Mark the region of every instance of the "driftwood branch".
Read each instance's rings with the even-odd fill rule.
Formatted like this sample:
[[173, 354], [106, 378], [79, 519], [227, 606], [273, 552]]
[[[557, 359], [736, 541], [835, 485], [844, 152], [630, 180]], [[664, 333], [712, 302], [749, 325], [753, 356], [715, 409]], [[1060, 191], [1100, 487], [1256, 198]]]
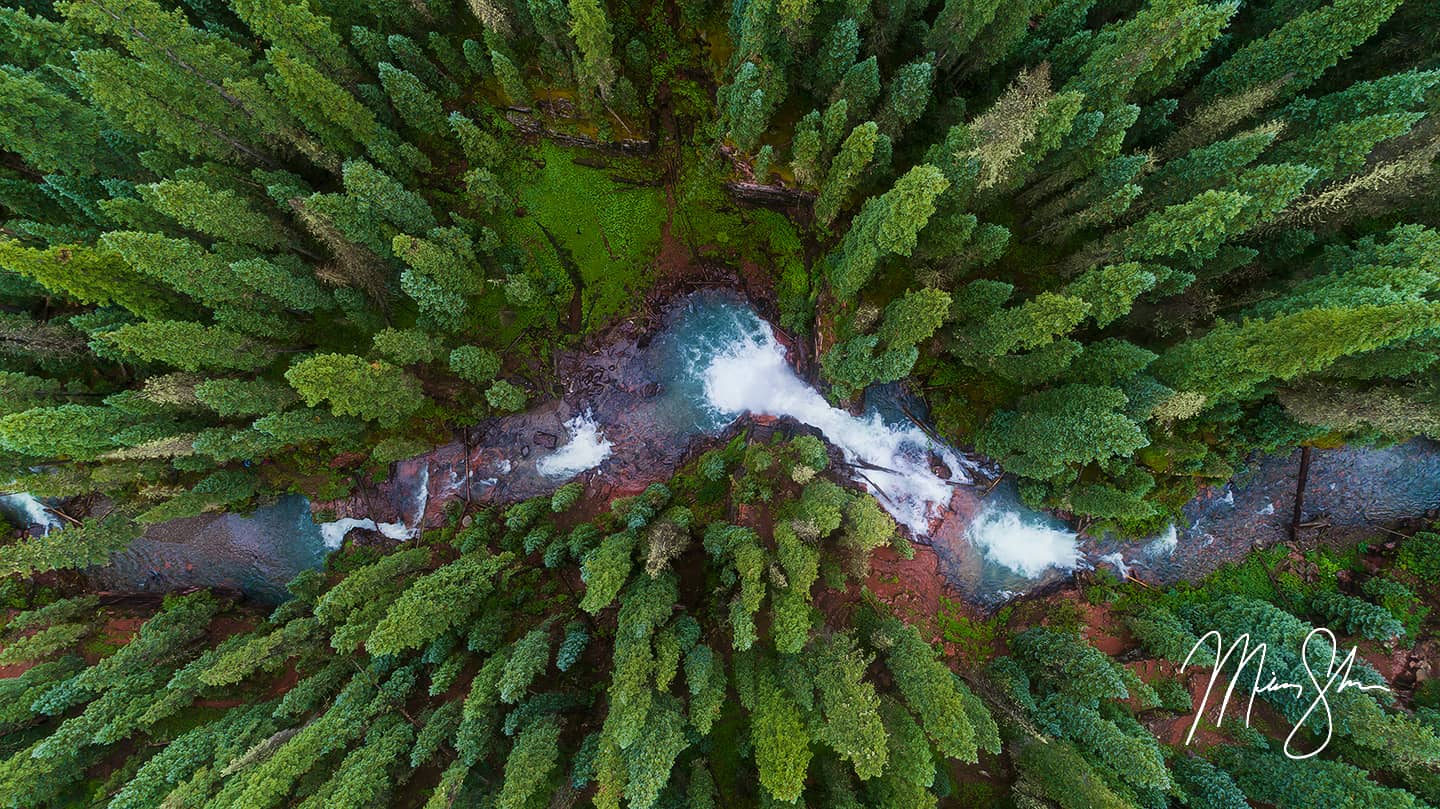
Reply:
[[776, 185], [767, 185], [749, 182], [729, 182], [724, 185], [727, 192], [737, 200], [758, 205], [790, 207], [807, 207], [812, 206], [816, 197], [815, 193]]
[[1311, 447], [1307, 445], [1302, 447], [1294, 501], [1290, 531], [1291, 540], [1295, 540], [1302, 525], [1305, 489], [1307, 483], [1312, 451]]

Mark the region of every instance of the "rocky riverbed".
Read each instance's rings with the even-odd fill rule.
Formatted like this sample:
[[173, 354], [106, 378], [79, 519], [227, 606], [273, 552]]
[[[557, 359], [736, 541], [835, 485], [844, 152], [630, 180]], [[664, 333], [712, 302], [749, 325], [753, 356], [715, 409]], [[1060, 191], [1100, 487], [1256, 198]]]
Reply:
[[[307, 504], [321, 525], [292, 519], [305, 502], [292, 497], [247, 516], [217, 515], [157, 526], [111, 566], [94, 573], [104, 587], [150, 591], [197, 584], [233, 584], [261, 598], [272, 598], [294, 572], [317, 564], [347, 536], [404, 540], [443, 524], [450, 507], [506, 504], [548, 493], [571, 479], [585, 482], [587, 502], [603, 504], [669, 478], [686, 458], [743, 429], [809, 431], [828, 440], [839, 476], [872, 491], [917, 541], [932, 548], [946, 583], [965, 599], [991, 604], [1065, 580], [1077, 570], [1106, 566], [1120, 574], [1160, 583], [1198, 577], [1253, 548], [1287, 539], [1296, 465], [1294, 457], [1257, 458], [1230, 484], [1204, 492], [1185, 508], [1185, 522], [1140, 543], [1079, 536], [1059, 518], [1023, 507], [1009, 482], [988, 486], [998, 471], [983, 459], [935, 442], [914, 415], [924, 409], [894, 386], [867, 397], [871, 408], [861, 417], [833, 407], [796, 372], [797, 352], [735, 292], [709, 291], [680, 297], [649, 320], [626, 320], [611, 328], [593, 350], [568, 352], [556, 359], [564, 395], [526, 411], [473, 426], [429, 453], [397, 463], [384, 482], [364, 485], [344, 499]], [[1397, 447], [1315, 450], [1307, 493], [1307, 520], [1332, 527], [1380, 524], [1440, 507], [1440, 454], [1432, 443], [1419, 441]]]

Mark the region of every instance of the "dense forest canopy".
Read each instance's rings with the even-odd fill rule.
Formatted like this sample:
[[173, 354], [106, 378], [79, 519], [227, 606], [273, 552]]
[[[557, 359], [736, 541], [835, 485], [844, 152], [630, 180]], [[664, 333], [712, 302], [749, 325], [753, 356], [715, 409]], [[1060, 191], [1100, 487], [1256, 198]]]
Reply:
[[[698, 457], [675, 477], [592, 516], [577, 512], [578, 483], [501, 511], [475, 513], [396, 550], [352, 545], [291, 583], [292, 598], [268, 613], [198, 590], [147, 608], [80, 594], [10, 614], [0, 644], [0, 805], [85, 807], [529, 807], [970, 807], [1162, 809], [1169, 807], [1320, 809], [1343, 806], [1419, 809], [1440, 803], [1440, 680], [1408, 681], [1401, 704], [1389, 690], [1331, 693], [1334, 736], [1305, 698], [1281, 688], [1265, 694], [1250, 725], [1237, 705], [1220, 727], [1206, 719], [1197, 745], [1184, 744], [1208, 670], [1187, 682], [1175, 672], [1203, 632], [1248, 633], [1271, 648], [1269, 672], [1303, 682], [1300, 640], [1314, 626], [1331, 626], [1379, 660], [1433, 653], [1440, 535], [1421, 533], [1403, 543], [1292, 555], [1284, 546], [1219, 572], [1201, 586], [1146, 590], [1100, 576], [1075, 600], [1022, 602], [983, 619], [945, 601], [929, 616], [904, 599], [881, 600], [863, 584], [900, 578], [910, 546], [874, 499], [827, 480], [824, 446], [804, 435], [759, 442], [742, 437]], [[1298, 722], [1295, 751], [1328, 748], [1320, 759], [1289, 759], [1282, 742]], [[1349, 675], [1372, 687], [1387, 683], [1380, 671], [1364, 660]], [[1316, 646], [1307, 664], [1322, 671], [1325, 649]], [[1125, 653], [1100, 651], [1124, 636]], [[1214, 665], [1203, 646], [1197, 664]]]
[[[807, 358], [837, 401], [854, 403], [868, 384], [908, 378], [927, 395], [947, 439], [980, 448], [1022, 479], [1025, 498], [1137, 534], [1160, 527], [1200, 481], [1226, 478], [1246, 451], [1312, 441], [1393, 439], [1434, 432], [1436, 205], [1430, 178], [1437, 152], [1435, 7], [1424, 2], [1028, 2], [655, 4], [609, 8], [596, 3], [255, 3], [178, 5], [112, 0], [6, 8], [0, 204], [5, 383], [0, 448], [12, 488], [59, 496], [101, 491], [141, 524], [245, 503], [284, 488], [331, 496], [460, 427], [554, 394], [550, 357], [625, 315], [656, 278], [650, 264], [665, 237], [710, 260], [756, 262], [772, 277], [778, 325], [806, 338]], [[739, 183], [768, 186], [772, 209], [736, 202]], [[126, 532], [89, 527], [90, 547], [114, 547]], [[34, 567], [12, 551], [6, 569]]]
[[270, 614], [203, 591], [133, 611], [84, 595], [53, 600], [32, 576], [102, 563], [154, 523], [220, 510], [243, 510], [285, 491], [331, 500], [473, 425], [561, 395], [555, 356], [598, 342], [668, 282], [658, 256], [677, 245], [691, 265], [747, 276], [805, 372], [839, 405], [858, 408], [873, 383], [903, 381], [928, 402], [939, 436], [987, 455], [1019, 479], [1023, 498], [1124, 536], [1155, 533], [1203, 483], [1226, 480], [1253, 450], [1440, 436], [1440, 210], [1433, 177], [1440, 146], [1440, 5], [1424, 0], [668, 0], [370, 0], [12, 0], [0, 10], [0, 486], [93, 507], [64, 529], [0, 545], [6, 596], [29, 608], [8, 620], [0, 666], [0, 800], [12, 806], [570, 806], [1004, 806], [1411, 807], [1440, 804], [1440, 692], [1347, 693], [1345, 722], [1323, 760], [1291, 762], [1269, 736], [1304, 709], [1276, 695], [1259, 731], [1230, 725], [1189, 749], [1156, 729], [1189, 709], [1191, 696], [1168, 675], [1208, 628], [1269, 638], [1283, 672], [1303, 669], [1294, 642], [1314, 621], [1388, 652], [1425, 639], [1440, 563], [1433, 534], [1365, 553], [1255, 560], [1198, 589], [1087, 592], [1124, 622], [1150, 678], [1087, 643], [1073, 614], [940, 620], [941, 639], [865, 589], [872, 554], [892, 561], [914, 549], [871, 497], [840, 486], [814, 436], [740, 437], [692, 460], [673, 480], [597, 507], [575, 482], [550, 497], [468, 513], [400, 548], [348, 547]]

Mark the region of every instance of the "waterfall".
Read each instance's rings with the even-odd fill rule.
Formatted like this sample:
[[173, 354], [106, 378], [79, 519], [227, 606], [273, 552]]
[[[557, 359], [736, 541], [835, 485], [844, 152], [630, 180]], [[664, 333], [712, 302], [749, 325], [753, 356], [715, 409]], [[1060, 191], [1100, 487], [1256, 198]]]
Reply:
[[419, 533], [428, 501], [429, 467], [425, 466], [418, 477], [418, 483], [415, 498], [415, 509], [413, 517], [407, 521], [403, 513], [399, 522], [376, 523], [373, 518], [358, 518], [348, 517], [320, 524], [320, 532], [325, 547], [331, 550], [340, 548], [346, 535], [352, 530], [358, 528], [376, 531], [390, 539], [398, 541], [412, 540]]
[[28, 493], [0, 495], [0, 509], [19, 520], [23, 520], [25, 525], [40, 526], [46, 536], [52, 528], [60, 527], [60, 522], [55, 516], [40, 500]]
[[989, 499], [966, 531], [970, 539], [986, 559], [1030, 578], [1036, 578], [1052, 567], [1066, 571], [1075, 570], [1080, 558], [1076, 533], [1040, 515], [1018, 509], [1018, 504], [1008, 504], [1000, 499]]
[[536, 461], [536, 470], [545, 477], [558, 480], [567, 479], [598, 465], [611, 455], [612, 443], [604, 438], [591, 412], [587, 410], [565, 422], [565, 427], [569, 435], [569, 440], [554, 452]]
[[[695, 371], [702, 383], [705, 404], [728, 421], [746, 412], [757, 415], [786, 416], [819, 429], [826, 439], [840, 450], [846, 461], [865, 468], [857, 471], [856, 480], [870, 490], [893, 517], [917, 535], [928, 536], [931, 518], [950, 502], [954, 486], [969, 483], [965, 462], [950, 448], [934, 442], [914, 424], [887, 424], [878, 412], [860, 418], [829, 404], [819, 392], [799, 378], [786, 362], [785, 348], [778, 342], [769, 324], [750, 311], [734, 306], [730, 343], [694, 355]], [[929, 466], [932, 452], [951, 470], [952, 477], [941, 477]]]
[[376, 530], [376, 524], [373, 519], [342, 518], [337, 520], [320, 524], [320, 530], [324, 546], [330, 550], [336, 550], [340, 548], [346, 535], [353, 529], [360, 528], [371, 530]]

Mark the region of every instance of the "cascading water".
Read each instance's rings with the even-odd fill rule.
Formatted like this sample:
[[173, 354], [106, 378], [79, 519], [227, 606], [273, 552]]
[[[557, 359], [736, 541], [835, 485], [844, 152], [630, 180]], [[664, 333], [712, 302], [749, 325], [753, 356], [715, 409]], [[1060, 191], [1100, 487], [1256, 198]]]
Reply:
[[1058, 520], [1017, 506], [993, 493], [967, 529], [967, 536], [989, 561], [1007, 568], [1027, 578], [1037, 578], [1051, 569], [1070, 571], [1075, 569], [1080, 559], [1077, 534]]
[[[871, 490], [896, 520], [918, 535], [927, 535], [931, 519], [950, 501], [954, 486], [970, 483], [966, 462], [950, 448], [936, 443], [914, 424], [889, 424], [876, 411], [859, 418], [828, 403], [821, 394], [798, 377], [786, 361], [786, 353], [770, 325], [749, 308], [735, 303], [703, 301], [687, 315], [702, 320], [702, 336], [683, 322], [676, 329], [692, 339], [684, 346], [679, 388], [694, 399], [703, 425], [713, 431], [746, 413], [790, 418], [818, 429], [857, 469], [857, 481]], [[952, 472], [948, 477], [936, 473], [929, 462], [932, 454]]]
[[376, 531], [388, 538], [398, 541], [405, 541], [413, 538], [418, 534], [429, 496], [429, 468], [425, 467], [418, 478], [415, 497], [416, 504], [412, 517], [395, 522], [377, 522], [373, 519], [348, 517], [320, 524], [319, 528], [325, 547], [331, 550], [339, 549], [350, 531], [358, 528]]
[[39, 499], [28, 493], [0, 495], [0, 511], [17, 524], [23, 526], [39, 526], [47, 536], [51, 529], [60, 526], [60, 522], [55, 516]]
[[[978, 466], [973, 460], [934, 440], [886, 400], [893, 390], [871, 390], [871, 409], [861, 417], [834, 407], [792, 371], [777, 333], [737, 295], [718, 291], [697, 293], [676, 304], [665, 328], [645, 348], [622, 340], [575, 365], [573, 378], [588, 380], [563, 402], [552, 402], [490, 424], [478, 445], [456, 443], [404, 463], [410, 471], [392, 478], [382, 498], [352, 502], [379, 505], [374, 515], [344, 509], [347, 518], [316, 526], [303, 498], [288, 497], [249, 516], [214, 515], [155, 527], [102, 576], [107, 586], [142, 590], [229, 582], [270, 599], [293, 574], [317, 564], [356, 527], [370, 528], [396, 540], [410, 539], [440, 519], [438, 504], [457, 497], [494, 505], [542, 495], [591, 468], [603, 485], [633, 487], [664, 479], [681, 463], [693, 436], [716, 436], [743, 415], [786, 417], [817, 428], [851, 465], [857, 483], [869, 489], [896, 520], [935, 547], [943, 574], [968, 597], [993, 602], [1097, 562], [1167, 581], [1205, 571], [1230, 536], [1249, 542], [1281, 534], [1294, 486], [1287, 459], [1262, 460], [1254, 485], [1243, 482], [1187, 506], [1190, 525], [1139, 543], [1079, 538], [1057, 517], [1025, 507], [1007, 481], [985, 496], [965, 486]], [[1306, 512], [1326, 511], [1333, 522], [1374, 520], [1440, 506], [1440, 455], [1430, 443], [1377, 450], [1357, 448], [1316, 452]], [[54, 519], [37, 501], [11, 498], [12, 510], [37, 523]], [[438, 487], [428, 486], [433, 468]]]
[[[854, 467], [856, 482], [866, 487], [895, 519], [918, 537], [930, 537], [933, 520], [950, 505], [955, 487], [970, 484], [976, 464], [930, 436], [909, 419], [888, 417], [874, 406], [861, 418], [831, 405], [821, 394], [795, 374], [772, 327], [749, 306], [724, 293], [701, 293], [692, 296], [660, 339], [658, 375], [666, 381], [669, 403], [665, 410], [677, 427], [715, 434], [743, 414], [789, 417], [818, 429]], [[1002, 486], [987, 499], [966, 534], [988, 565], [979, 582], [988, 593], [1023, 589], [1026, 581], [1055, 570], [1072, 571], [1078, 563], [1077, 535], [1057, 519], [1023, 507], [1009, 486]], [[949, 470], [949, 475], [938, 474], [932, 458]]]
[[612, 444], [603, 435], [591, 412], [587, 410], [564, 423], [570, 439], [554, 452], [538, 460], [535, 469], [545, 477], [558, 480], [568, 480], [583, 471], [596, 467], [612, 454]]

